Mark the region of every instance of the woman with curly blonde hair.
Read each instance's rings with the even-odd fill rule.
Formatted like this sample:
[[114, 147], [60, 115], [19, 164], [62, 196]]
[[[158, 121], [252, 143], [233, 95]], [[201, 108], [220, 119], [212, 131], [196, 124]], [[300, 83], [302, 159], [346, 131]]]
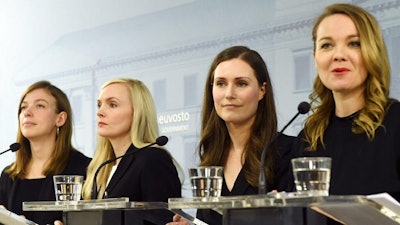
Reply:
[[361, 194], [365, 195], [383, 192], [388, 192], [399, 200], [400, 185], [400, 102], [389, 97], [390, 79], [390, 68], [388, 56], [383, 37], [377, 21], [372, 15], [361, 7], [349, 4], [334, 4], [325, 8], [323, 14], [317, 18], [312, 33], [314, 44], [314, 59], [318, 74], [314, 83], [314, 89], [310, 96], [313, 114], [306, 119], [304, 129], [296, 140], [295, 148], [299, 156], [325, 156], [332, 157], [332, 165], [330, 189], [330, 194], [346, 195], [351, 194]]

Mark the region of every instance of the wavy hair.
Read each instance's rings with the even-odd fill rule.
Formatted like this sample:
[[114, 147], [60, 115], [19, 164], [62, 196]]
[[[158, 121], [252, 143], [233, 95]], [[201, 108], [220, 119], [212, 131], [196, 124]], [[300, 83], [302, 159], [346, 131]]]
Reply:
[[[317, 18], [312, 31], [312, 39], [314, 43], [314, 53], [316, 48], [317, 31], [320, 24], [326, 17], [336, 14], [342, 14], [347, 16], [354, 22], [355, 26], [359, 33], [361, 46], [361, 51], [368, 74], [365, 83], [365, 89], [364, 94], [365, 104], [356, 117], [352, 129], [353, 133], [365, 133], [370, 140], [374, 139], [376, 130], [382, 123], [386, 109], [388, 105], [390, 82], [390, 66], [386, 46], [378, 23], [374, 17], [368, 12], [362, 8], [351, 4], [334, 4], [325, 8], [322, 14]], [[304, 129], [306, 140], [310, 145], [309, 150], [316, 150], [319, 143], [325, 146], [323, 136], [335, 107], [333, 96], [331, 91], [323, 85], [318, 75], [314, 82], [314, 88], [310, 96], [313, 114], [306, 119]]]

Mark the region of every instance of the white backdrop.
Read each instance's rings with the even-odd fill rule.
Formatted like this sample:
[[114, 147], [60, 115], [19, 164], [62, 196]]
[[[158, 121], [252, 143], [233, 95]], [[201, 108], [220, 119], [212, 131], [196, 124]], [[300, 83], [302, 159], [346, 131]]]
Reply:
[[[99, 85], [114, 77], [126, 76], [142, 80], [148, 85], [155, 99], [161, 132], [170, 138], [167, 147], [185, 170], [198, 162], [195, 151], [198, 140], [202, 93], [208, 67], [215, 55], [226, 47], [234, 45], [245, 45], [260, 52], [267, 63], [272, 78], [278, 110], [279, 127], [283, 126], [297, 111], [298, 102], [307, 100], [315, 73], [312, 57], [311, 27], [315, 18], [324, 6], [337, 1], [304, 0], [147, 0], [0, 0], [0, 113], [0, 150], [5, 149], [15, 141], [17, 126], [17, 105], [22, 91], [30, 84], [38, 80], [46, 79], [59, 86], [69, 95], [74, 111], [74, 145], [88, 156], [92, 156], [95, 145], [96, 125], [95, 121], [96, 101]], [[392, 96], [400, 98], [400, 0], [355, 0], [350, 2], [365, 7], [377, 17], [383, 29], [392, 63]], [[287, 129], [286, 134], [296, 135], [301, 128], [304, 117], [300, 117]], [[13, 152], [0, 156], [0, 168], [12, 163], [14, 157]], [[188, 194], [185, 188], [184, 195]]]

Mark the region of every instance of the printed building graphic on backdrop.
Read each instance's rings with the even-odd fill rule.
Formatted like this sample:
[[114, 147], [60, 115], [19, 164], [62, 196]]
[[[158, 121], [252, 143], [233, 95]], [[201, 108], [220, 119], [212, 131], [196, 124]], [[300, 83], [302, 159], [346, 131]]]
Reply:
[[[142, 80], [151, 90], [156, 104], [161, 134], [168, 136], [170, 140], [167, 147], [185, 170], [197, 163], [197, 155], [195, 151], [198, 142], [200, 121], [204, 84], [210, 63], [218, 52], [227, 47], [234, 45], [244, 45], [259, 51], [267, 63], [274, 87], [278, 109], [279, 125], [285, 124], [296, 112], [298, 103], [307, 100], [315, 74], [312, 52], [311, 30], [315, 17], [327, 3], [319, 1], [300, 1], [278, 0], [274, 1], [256, 0], [250, 2], [245, 0], [203, 0], [162, 11], [72, 33], [67, 34], [23, 70], [15, 79], [15, 85], [23, 90], [28, 84], [41, 79], [50, 80], [67, 92], [73, 105], [75, 132], [74, 138], [76, 147], [83, 150], [87, 155], [92, 155], [96, 144], [96, 100], [99, 89], [104, 82], [115, 77], [130, 77]], [[360, 1], [351, 1], [365, 7], [377, 17], [384, 32], [392, 64], [392, 96], [400, 99], [400, 2], [395, 0], [375, 1]], [[286, 132], [295, 135], [302, 128], [301, 116]]]

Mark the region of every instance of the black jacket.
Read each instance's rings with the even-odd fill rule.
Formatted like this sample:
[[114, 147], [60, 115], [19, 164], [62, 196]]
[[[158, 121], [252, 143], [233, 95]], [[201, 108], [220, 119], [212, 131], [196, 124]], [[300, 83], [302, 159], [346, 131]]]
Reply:
[[[130, 155], [122, 158], [106, 189], [106, 197], [111, 198], [128, 197], [131, 202], [168, 202], [168, 198], [177, 198], [181, 197], [181, 184], [176, 167], [167, 151], [154, 147], [140, 150], [134, 146], [132, 144], [127, 151]], [[131, 210], [125, 211], [125, 219], [129, 224], [135, 221], [135, 224], [165, 224], [170, 221], [174, 214], [166, 210]]]

